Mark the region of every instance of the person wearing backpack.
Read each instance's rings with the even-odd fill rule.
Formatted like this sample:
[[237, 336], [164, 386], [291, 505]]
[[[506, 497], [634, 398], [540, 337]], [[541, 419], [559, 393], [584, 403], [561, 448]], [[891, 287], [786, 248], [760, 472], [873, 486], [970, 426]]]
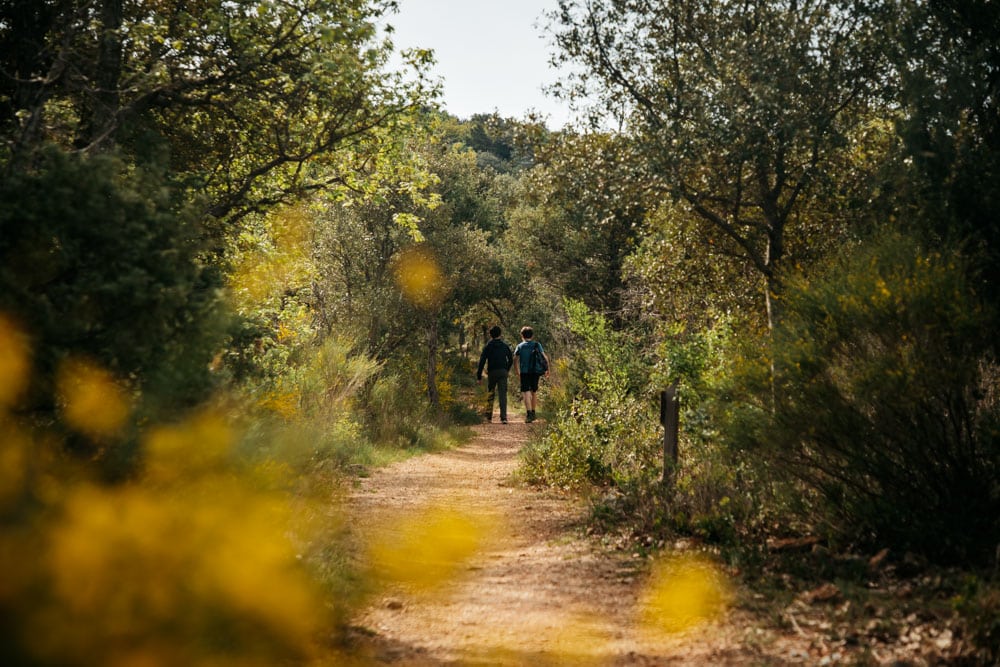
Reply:
[[534, 332], [530, 326], [524, 326], [520, 331], [522, 342], [518, 344], [514, 351], [514, 368], [520, 380], [520, 388], [524, 398], [526, 413], [526, 424], [534, 421], [536, 417], [538, 383], [541, 376], [549, 374], [549, 361], [540, 343], [533, 339]]
[[493, 326], [489, 331], [491, 338], [482, 351], [477, 370], [477, 382], [481, 384], [484, 367], [486, 368], [488, 381], [487, 385], [489, 406], [487, 414], [491, 422], [495, 392], [499, 392], [500, 419], [502, 424], [507, 424], [507, 397], [508, 385], [507, 381], [509, 370], [514, 362], [510, 348], [500, 337], [502, 332], [500, 326]]

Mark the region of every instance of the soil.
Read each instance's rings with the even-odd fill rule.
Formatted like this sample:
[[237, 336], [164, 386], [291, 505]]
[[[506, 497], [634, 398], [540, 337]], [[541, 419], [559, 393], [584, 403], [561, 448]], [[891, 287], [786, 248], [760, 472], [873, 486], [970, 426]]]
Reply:
[[479, 550], [463, 564], [459, 575], [431, 593], [397, 585], [384, 588], [355, 621], [355, 633], [368, 658], [376, 664], [413, 665], [757, 665], [815, 664], [808, 640], [792, 632], [776, 634], [744, 609], [732, 609], [722, 617], [679, 634], [654, 636], [640, 630], [635, 613], [650, 562], [638, 555], [604, 547], [584, 531], [585, 504], [571, 495], [528, 487], [515, 480], [519, 451], [536, 427], [518, 420], [509, 424], [490, 423], [474, 427], [475, 438], [455, 450], [416, 457], [377, 471], [359, 482], [350, 499], [354, 509], [355, 532], [361, 537], [369, 528], [391, 522], [392, 518], [430, 506], [453, 507], [474, 516], [500, 517]]

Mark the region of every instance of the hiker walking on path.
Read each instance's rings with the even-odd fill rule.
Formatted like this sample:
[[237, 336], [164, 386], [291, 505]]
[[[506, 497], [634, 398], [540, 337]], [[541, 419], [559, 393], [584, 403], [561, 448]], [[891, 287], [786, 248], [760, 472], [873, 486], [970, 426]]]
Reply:
[[540, 343], [533, 340], [534, 330], [529, 326], [523, 326], [520, 332], [523, 341], [518, 344], [514, 351], [514, 368], [520, 379], [520, 388], [524, 398], [526, 413], [526, 424], [534, 421], [536, 417], [537, 397], [538, 387], [540, 376], [549, 374], [549, 361]]
[[508, 374], [513, 362], [513, 358], [510, 348], [500, 337], [502, 332], [500, 326], [493, 326], [489, 331], [491, 338], [482, 351], [477, 370], [477, 382], [481, 383], [484, 366], [487, 370], [488, 408], [487, 417], [491, 422], [495, 392], [499, 392], [500, 422], [507, 424], [507, 406]]

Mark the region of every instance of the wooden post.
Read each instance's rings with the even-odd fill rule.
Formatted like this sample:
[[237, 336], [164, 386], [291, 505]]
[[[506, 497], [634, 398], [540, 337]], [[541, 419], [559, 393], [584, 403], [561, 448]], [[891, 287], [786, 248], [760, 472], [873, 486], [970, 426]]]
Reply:
[[678, 460], [679, 405], [676, 394], [678, 385], [674, 384], [661, 393], [660, 420], [664, 428], [663, 453], [663, 470], [662, 483], [666, 485], [672, 483]]

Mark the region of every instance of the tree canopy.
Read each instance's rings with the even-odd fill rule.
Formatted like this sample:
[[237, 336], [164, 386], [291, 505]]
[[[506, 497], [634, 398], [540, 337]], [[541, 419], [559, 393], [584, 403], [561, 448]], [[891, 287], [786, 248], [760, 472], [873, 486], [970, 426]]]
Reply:
[[566, 81], [564, 93], [572, 98], [594, 98], [602, 116], [621, 116], [636, 146], [635, 150], [660, 190], [679, 200], [716, 229], [718, 237], [765, 279], [768, 296], [776, 291], [789, 238], [803, 223], [802, 211], [816, 194], [819, 181], [832, 176], [836, 153], [849, 149], [854, 128], [868, 120], [867, 111], [879, 103], [885, 68], [874, 28], [878, 16], [851, 2], [762, 0], [751, 2], [673, 0], [661, 3], [562, 0], [554, 19], [560, 62], [582, 66], [582, 73]]
[[45, 140], [88, 152], [116, 148], [140, 160], [167, 158], [173, 176], [203, 198], [206, 212], [216, 219], [238, 218], [312, 190], [334, 187], [358, 188], [392, 143], [397, 127], [434, 92], [424, 77], [428, 53], [413, 52], [408, 61], [413, 77], [386, 70], [392, 43], [379, 37], [375, 23], [396, 5], [384, 0], [311, 0], [291, 3], [266, 0], [134, 3], [117, 0], [75, 2], [6, 0], [0, 7], [1, 83], [0, 119], [9, 169], [23, 164], [25, 151]]

